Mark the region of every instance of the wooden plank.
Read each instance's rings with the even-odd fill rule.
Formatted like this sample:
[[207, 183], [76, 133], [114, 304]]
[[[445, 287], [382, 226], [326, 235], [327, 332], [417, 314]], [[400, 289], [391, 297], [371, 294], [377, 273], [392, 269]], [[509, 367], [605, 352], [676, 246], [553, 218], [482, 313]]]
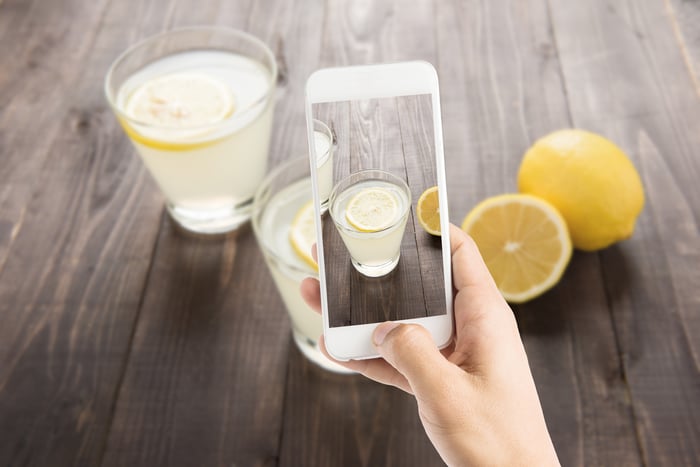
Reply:
[[[352, 323], [350, 297], [350, 288], [345, 285], [351, 284], [352, 267], [347, 267], [351, 257], [344, 246], [329, 214], [327, 212], [322, 219], [322, 234], [324, 241], [324, 251], [332, 252], [336, 260], [324, 256], [325, 266], [336, 284], [344, 284], [341, 288], [336, 287], [328, 289], [337, 293], [327, 293], [328, 308], [336, 311], [330, 315], [330, 325], [334, 327], [348, 325]], [[350, 147], [348, 143], [350, 139], [350, 108], [347, 102], [315, 104], [312, 110], [314, 117], [328, 124], [334, 136], [335, 143], [332, 175], [334, 185], [347, 175], [350, 171]]]
[[431, 284], [423, 288], [426, 316], [444, 315], [446, 308], [444, 287], [438, 285], [444, 283], [444, 274], [442, 260], [441, 239], [428, 234], [419, 223], [416, 212], [418, 200], [425, 190], [437, 185], [437, 168], [434, 144], [434, 134], [431, 96], [427, 95], [407, 96], [397, 99], [397, 103], [407, 180], [412, 193], [412, 216], [414, 236], [417, 245], [419, 269], [422, 280]]
[[[5, 238], [0, 284], [0, 460], [3, 465], [98, 465], [104, 447], [116, 390], [122, 373], [160, 219], [162, 201], [109, 110], [103, 96], [103, 78], [109, 62], [125, 47], [117, 38], [146, 30], [163, 19], [135, 5], [127, 12], [104, 3], [62, 2], [4, 2], [0, 16], [2, 33], [13, 37], [3, 41], [17, 49], [17, 54], [2, 54], [0, 137], [4, 164], [0, 172], [5, 190], [0, 208], [5, 225], [12, 224], [10, 236]], [[108, 16], [119, 32], [107, 31], [100, 18]]]
[[690, 2], [682, 0], [664, 0], [664, 10], [667, 17], [677, 45], [679, 50], [680, 56], [687, 71], [692, 81], [696, 94], [700, 95], [700, 26], [700, 5], [696, 2]]
[[[349, 465], [443, 465], [420, 425], [414, 401], [400, 391], [353, 377], [336, 377], [319, 371], [293, 351], [286, 391], [282, 447], [279, 460], [280, 466]], [[435, 60], [436, 54], [433, 2], [429, 0], [412, 2], [409, 9], [402, 3], [378, 2], [346, 2], [332, 0], [327, 3], [327, 8], [321, 28], [323, 33], [320, 66], [331, 66], [385, 62], [413, 59]], [[325, 378], [341, 378], [339, 382], [332, 384], [309, 375], [312, 370]]]
[[[115, 411], [114, 422], [103, 463], [109, 465], [273, 465], [278, 457], [290, 334], [289, 319], [249, 227], [227, 237], [195, 238], [182, 234], [166, 217], [159, 239], [127, 370]], [[201, 22], [223, 24], [248, 30], [277, 49], [278, 59], [291, 64], [280, 84], [270, 156], [271, 164], [307, 153], [302, 100], [305, 76], [314, 68], [318, 55], [319, 31], [315, 26], [323, 14], [323, 5], [317, 4], [304, 15], [297, 15], [300, 5], [292, 2], [208, 3], [195, 14]], [[177, 9], [173, 21], [185, 23], [193, 4], [189, 2]]]
[[[552, 33], [546, 1], [484, 3], [441, 2], [437, 4], [437, 21], [441, 26], [437, 32], [439, 56], [438, 69], [441, 80], [447, 175], [451, 219], [459, 225], [471, 207], [487, 196], [516, 191], [517, 170], [523, 153], [534, 140], [550, 131], [571, 125], [558, 62], [556, 41]], [[514, 308], [549, 428], [562, 465], [637, 465], [641, 462], [635, 438], [635, 428], [631, 417], [627, 389], [620, 367], [617, 345], [610, 321], [604, 286], [596, 256], [576, 254], [559, 286], [541, 298]]]
[[[285, 448], [280, 459], [280, 465], [330, 466], [421, 465], [442, 465], [426, 438], [416, 412], [415, 398], [394, 388], [381, 385], [358, 375], [337, 375], [322, 370], [308, 361], [295, 349], [291, 349], [287, 396], [285, 400], [285, 426], [293, 426], [297, 431], [295, 435], [286, 431], [284, 437]], [[291, 436], [295, 441], [294, 447], [286, 444]]]
[[[22, 227], [28, 203], [37, 185], [37, 174], [51, 151], [52, 143], [61, 127], [58, 115], [65, 115], [72, 102], [66, 94], [91, 49], [91, 45], [85, 41], [85, 37], [95, 34], [97, 27], [96, 22], [105, 9], [104, 2], [93, 2], [86, 7], [77, 1], [53, 2], [44, 6], [39, 2], [8, 1], [0, 6], [0, 42], [5, 53], [0, 54], [0, 153], [3, 163], [0, 169], [0, 182], [3, 187], [0, 208], [0, 271], [12, 245]], [[80, 23], [75, 23], [76, 10], [81, 10]], [[37, 138], [37, 129], [41, 129], [41, 138]]]
[[[406, 122], [418, 117], [417, 112], [404, 114], [404, 128], [400, 128], [398, 103], [407, 98], [392, 98], [358, 102], [334, 104], [337, 114], [330, 120], [338, 120], [339, 116], [350, 113], [349, 132], [346, 139], [341, 135], [338, 139], [338, 148], [334, 158], [334, 179], [338, 181], [357, 171], [368, 169], [379, 169], [387, 171], [411, 183], [412, 199], [408, 221], [401, 244], [401, 258], [397, 267], [392, 273], [380, 278], [365, 278], [350, 265], [350, 255], [331, 219], [327, 219], [324, 231], [325, 267], [332, 326], [374, 323], [385, 320], [409, 319], [427, 315], [444, 314], [445, 307], [440, 245], [433, 242], [418, 242], [425, 234], [415, 218], [415, 201], [426, 188], [435, 184], [435, 160], [433, 152], [422, 160], [418, 158], [418, 149], [413, 147], [417, 142], [409, 130], [421, 130], [421, 124]], [[432, 269], [421, 270], [421, 258]], [[425, 163], [434, 167], [423, 171]]]
[[700, 392], [700, 331], [699, 252], [700, 186], [696, 183], [700, 172], [697, 150], [700, 141], [700, 100], [690, 71], [674, 34], [674, 27], [663, 2], [625, 2], [612, 6], [596, 1], [574, 6], [556, 1], [551, 6], [574, 124], [608, 136], [626, 151], [640, 171], [647, 196], [647, 204], [640, 218], [634, 238], [600, 253], [601, 266], [632, 400], [645, 461], [650, 465], [691, 465], [700, 458], [700, 407], [697, 403]]
[[[157, 9], [147, 6], [135, 6], [127, 2], [109, 3], [105, 0], [86, 4], [79, 1], [63, 0], [49, 3], [36, 1], [9, 1], [0, 6], [0, 42], [8, 45], [8, 53], [0, 54], [0, 151], [3, 161], [0, 171], [0, 180], [5, 188], [12, 192], [12, 196], [4, 199], [0, 207], [0, 269], [12, 244], [23, 227], [27, 205], [39, 185], [37, 175], [47, 161], [55, 159], [54, 138], [62, 137], [60, 121], [67, 118], [75, 122], [90, 120], [90, 111], [108, 114], [102, 92], [102, 83], [110, 62], [137, 38], [157, 32], [167, 25], [172, 2], [160, 3]], [[41, 129], [41, 137], [37, 138], [37, 129]]]
[[267, 465], [277, 454], [278, 434], [282, 408], [282, 391], [287, 361], [283, 350], [289, 342], [289, 327], [285, 310], [277, 296], [249, 228], [221, 239], [193, 238], [181, 234], [168, 218], [162, 229], [138, 327], [134, 338], [131, 356], [119, 399], [104, 461], [104, 465]]

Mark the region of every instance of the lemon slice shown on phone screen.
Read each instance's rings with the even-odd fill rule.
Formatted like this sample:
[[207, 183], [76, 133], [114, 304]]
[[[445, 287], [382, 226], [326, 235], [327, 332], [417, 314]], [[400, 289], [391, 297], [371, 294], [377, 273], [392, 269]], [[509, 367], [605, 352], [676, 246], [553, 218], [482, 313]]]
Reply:
[[439, 201], [438, 187], [434, 186], [425, 190], [418, 200], [416, 207], [416, 215], [421, 226], [430, 234], [434, 236], [441, 236]]
[[289, 235], [289, 239], [292, 247], [296, 254], [307, 264], [315, 270], [318, 270], [318, 266], [312, 255], [312, 247], [316, 242], [315, 217], [313, 202], [309, 201], [300, 208], [291, 224]]
[[399, 202], [394, 194], [387, 189], [374, 187], [363, 189], [353, 196], [347, 205], [345, 215], [347, 220], [350, 225], [359, 231], [364, 232], [376, 232], [390, 227], [395, 221], [398, 216], [399, 210]]

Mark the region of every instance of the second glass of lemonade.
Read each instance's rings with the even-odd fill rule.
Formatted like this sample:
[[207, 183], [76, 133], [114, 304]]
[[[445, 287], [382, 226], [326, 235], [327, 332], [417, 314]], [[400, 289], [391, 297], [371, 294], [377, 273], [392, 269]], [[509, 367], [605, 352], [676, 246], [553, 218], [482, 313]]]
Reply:
[[403, 236], [411, 204], [411, 193], [406, 183], [401, 179], [387, 172], [379, 170], [363, 170], [352, 174], [338, 183], [330, 194], [329, 209], [335, 226], [350, 255], [352, 264], [357, 271], [368, 277], [378, 277], [383, 276], [394, 270], [399, 261]]
[[130, 48], [114, 61], [106, 77], [105, 90], [108, 99], [119, 121], [167, 199], [167, 208], [171, 216], [185, 229], [201, 233], [217, 233], [233, 230], [249, 219], [253, 195], [266, 173], [277, 73], [274, 55], [262, 41], [241, 31], [217, 27], [193, 27], [170, 31], [147, 39]]
[[[317, 266], [311, 255], [311, 249], [316, 240], [309, 161], [308, 156], [290, 160], [274, 169], [265, 179], [256, 194], [253, 205], [252, 224], [260, 248], [291, 319], [294, 342], [308, 359], [327, 370], [340, 373], [352, 372], [326, 358], [318, 347], [318, 339], [323, 332], [322, 316], [309, 307], [301, 296], [300, 287], [302, 280], [308, 277], [318, 277]], [[316, 131], [316, 146], [319, 168], [333, 155], [325, 153], [333, 149], [323, 138], [323, 132]]]

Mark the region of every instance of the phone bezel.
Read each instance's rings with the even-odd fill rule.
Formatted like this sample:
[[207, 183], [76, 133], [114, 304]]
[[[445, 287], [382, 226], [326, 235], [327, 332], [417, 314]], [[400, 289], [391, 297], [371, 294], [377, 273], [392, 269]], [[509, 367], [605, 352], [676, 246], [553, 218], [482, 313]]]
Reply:
[[311, 176], [317, 236], [317, 256], [318, 260], [324, 335], [326, 348], [329, 354], [336, 360], [365, 359], [378, 357], [378, 353], [372, 342], [372, 334], [378, 323], [333, 327], [329, 326], [323, 242], [322, 236], [320, 204], [317, 182], [317, 169], [313, 129], [313, 104], [356, 100], [386, 98], [426, 94], [431, 94], [434, 142], [439, 200], [441, 213], [442, 251], [446, 311], [444, 315], [402, 320], [398, 322], [419, 324], [427, 328], [439, 348], [443, 348], [450, 343], [453, 333], [453, 318], [451, 260], [443, 140], [437, 70], [429, 63], [422, 60], [396, 63], [317, 69], [307, 80], [305, 91], [305, 102]]

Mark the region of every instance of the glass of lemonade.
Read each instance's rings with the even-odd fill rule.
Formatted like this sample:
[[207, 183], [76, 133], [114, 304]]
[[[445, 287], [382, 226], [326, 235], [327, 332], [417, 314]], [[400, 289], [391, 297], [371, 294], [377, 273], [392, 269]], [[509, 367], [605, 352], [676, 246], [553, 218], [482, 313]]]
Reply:
[[313, 120], [314, 130], [314, 141], [317, 158], [317, 178], [319, 197], [321, 204], [322, 211], [327, 210], [328, 202], [333, 186], [333, 170], [334, 138], [330, 129], [322, 122], [318, 120]]
[[396, 267], [399, 261], [402, 240], [411, 204], [411, 193], [406, 183], [401, 179], [387, 172], [379, 170], [363, 170], [352, 174], [338, 183], [331, 193], [329, 203], [331, 217], [351, 257], [351, 262], [357, 271], [368, 277], [378, 277], [386, 275]]
[[[318, 277], [317, 266], [311, 255], [311, 249], [316, 240], [316, 235], [312, 199], [311, 182], [308, 156], [287, 161], [276, 168], [266, 177], [256, 193], [253, 203], [252, 224], [259, 245], [274, 281], [291, 318], [294, 341], [303, 354], [310, 360], [325, 369], [340, 373], [351, 373], [350, 371], [326, 358], [318, 348], [318, 338], [323, 332], [323, 325], [321, 316], [309, 307], [302, 298], [300, 291], [301, 280], [308, 277]], [[328, 156], [322, 153], [323, 147], [317, 142], [316, 148], [319, 164]], [[327, 150], [332, 151], [332, 145], [328, 145]]]
[[249, 219], [253, 195], [266, 173], [277, 73], [274, 55], [262, 41], [241, 31], [218, 27], [193, 27], [173, 30], [147, 39], [130, 48], [117, 58], [110, 68], [105, 81], [106, 96], [119, 121], [167, 199], [167, 209], [175, 221], [187, 230], [202, 233], [217, 233], [233, 230]]

